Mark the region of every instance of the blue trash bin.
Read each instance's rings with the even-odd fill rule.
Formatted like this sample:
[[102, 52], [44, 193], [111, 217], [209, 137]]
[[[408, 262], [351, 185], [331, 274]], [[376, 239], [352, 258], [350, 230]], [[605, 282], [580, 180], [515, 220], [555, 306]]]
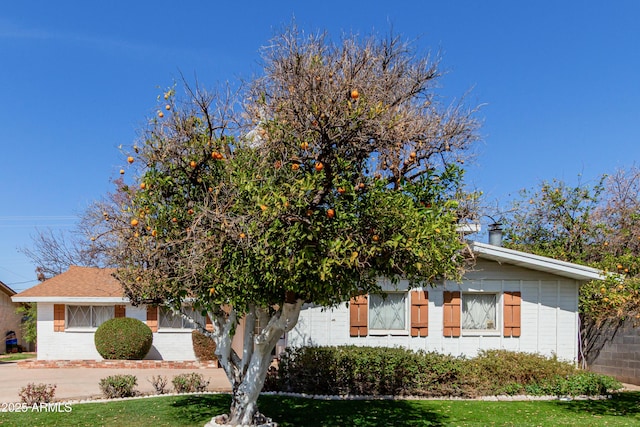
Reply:
[[14, 353], [18, 351], [18, 346], [17, 339], [16, 335], [14, 331], [8, 331], [5, 336], [6, 352], [7, 353]]

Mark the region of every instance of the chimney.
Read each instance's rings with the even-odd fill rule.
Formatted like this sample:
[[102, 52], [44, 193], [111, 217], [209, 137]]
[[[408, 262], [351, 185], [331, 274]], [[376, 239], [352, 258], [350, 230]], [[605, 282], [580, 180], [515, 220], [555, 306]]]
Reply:
[[496, 246], [502, 246], [502, 223], [494, 222], [488, 226], [489, 232], [489, 244]]

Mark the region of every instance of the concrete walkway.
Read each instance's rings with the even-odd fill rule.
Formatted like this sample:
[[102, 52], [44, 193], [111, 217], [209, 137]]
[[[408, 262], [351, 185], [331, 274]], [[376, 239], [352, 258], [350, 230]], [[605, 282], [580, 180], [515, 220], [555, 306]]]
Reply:
[[227, 392], [231, 390], [230, 384], [223, 370], [219, 368], [181, 369], [113, 369], [91, 368], [21, 368], [15, 363], [0, 363], [0, 403], [20, 402], [19, 391], [29, 383], [42, 384], [56, 384], [55, 400], [83, 400], [91, 398], [101, 398], [102, 394], [99, 385], [100, 379], [113, 375], [129, 374], [137, 376], [137, 385], [136, 390], [144, 394], [153, 394], [155, 391], [150, 381], [155, 376], [161, 375], [168, 379], [167, 390], [172, 393], [173, 389], [171, 382], [174, 376], [184, 373], [196, 372], [202, 374], [205, 379], [210, 381], [208, 391], [222, 391]]

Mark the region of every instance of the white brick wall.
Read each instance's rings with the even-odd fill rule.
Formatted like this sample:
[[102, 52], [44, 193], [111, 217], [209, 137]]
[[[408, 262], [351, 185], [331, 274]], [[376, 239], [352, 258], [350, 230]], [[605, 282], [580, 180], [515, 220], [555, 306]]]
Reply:
[[[53, 331], [53, 303], [38, 303], [38, 359], [43, 360], [102, 360], [95, 347], [93, 330], [56, 332]], [[146, 359], [177, 361], [188, 360], [195, 360], [191, 338], [191, 330], [177, 331], [159, 329], [159, 331], [153, 334], [153, 345]], [[135, 307], [126, 305], [126, 316], [138, 319], [144, 322], [146, 321], [146, 307]]]

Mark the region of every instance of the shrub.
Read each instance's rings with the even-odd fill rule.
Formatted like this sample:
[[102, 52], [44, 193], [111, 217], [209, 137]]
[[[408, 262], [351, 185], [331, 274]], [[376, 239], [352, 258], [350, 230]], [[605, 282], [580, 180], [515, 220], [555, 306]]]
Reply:
[[203, 375], [194, 372], [192, 373], [187, 373], [178, 375], [173, 378], [172, 383], [176, 392], [179, 393], [186, 393], [201, 392], [205, 391], [210, 381], [205, 381]]
[[168, 383], [168, 378], [161, 375], [156, 375], [158, 376], [153, 376], [149, 381], [152, 385], [156, 393], [156, 394], [161, 395], [166, 393], [166, 387]]
[[115, 398], [131, 397], [137, 394], [135, 387], [137, 384], [137, 378], [133, 375], [114, 375], [101, 379], [99, 385], [102, 392], [105, 397], [110, 399]]
[[465, 368], [465, 376], [477, 395], [517, 394], [519, 392], [514, 384], [518, 384], [522, 386], [548, 381], [557, 377], [566, 377], [576, 372], [576, 368], [570, 363], [558, 360], [557, 357], [547, 357], [537, 354], [499, 350], [483, 350], [475, 358], [471, 359]]
[[425, 395], [460, 394], [457, 377], [460, 370], [460, 361], [451, 356], [434, 353], [416, 352], [398, 348], [374, 348], [350, 346], [340, 347], [307, 347], [287, 349], [280, 359], [278, 373], [270, 373], [268, 384], [270, 388], [288, 391], [318, 394], [400, 395], [414, 394]]
[[94, 338], [96, 349], [103, 358], [108, 359], [140, 360], [144, 358], [150, 350], [153, 340], [153, 335], [149, 327], [140, 320], [131, 318], [113, 318], [103, 323], [96, 331]]
[[210, 337], [195, 329], [192, 333], [192, 342], [193, 348], [196, 358], [200, 361], [205, 361], [216, 360], [217, 358], [215, 355], [216, 346], [214, 340]]
[[20, 390], [19, 395], [21, 402], [29, 406], [38, 405], [42, 403], [48, 403], [54, 400], [55, 391], [57, 386], [54, 384], [40, 384], [28, 383], [26, 387], [24, 387]]
[[266, 390], [298, 392], [313, 394], [407, 395], [474, 397], [484, 395], [513, 395], [525, 393], [535, 395], [600, 395], [621, 388], [621, 384], [609, 377], [578, 370], [570, 363], [535, 354], [498, 350], [483, 351], [476, 357], [470, 359], [432, 352], [414, 351], [397, 348], [342, 347], [313, 347], [289, 348], [282, 355], [277, 368], [269, 371], [265, 385]]

